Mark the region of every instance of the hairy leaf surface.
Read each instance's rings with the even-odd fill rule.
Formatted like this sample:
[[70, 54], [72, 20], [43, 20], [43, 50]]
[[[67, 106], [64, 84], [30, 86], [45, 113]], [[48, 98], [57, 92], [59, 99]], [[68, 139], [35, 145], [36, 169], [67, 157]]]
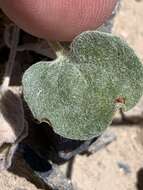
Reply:
[[55, 132], [67, 138], [85, 140], [97, 136], [103, 132], [111, 122], [114, 113], [118, 105], [125, 105], [126, 110], [131, 109], [137, 103], [143, 92], [143, 66], [131, 48], [122, 40], [118, 37], [108, 34], [93, 31], [89, 31], [83, 33], [76, 37], [71, 45], [71, 49], [68, 55], [62, 56], [51, 62], [47, 62], [43, 61], [35, 64], [26, 71], [23, 77], [24, 96], [35, 118], [41, 121], [50, 121]]

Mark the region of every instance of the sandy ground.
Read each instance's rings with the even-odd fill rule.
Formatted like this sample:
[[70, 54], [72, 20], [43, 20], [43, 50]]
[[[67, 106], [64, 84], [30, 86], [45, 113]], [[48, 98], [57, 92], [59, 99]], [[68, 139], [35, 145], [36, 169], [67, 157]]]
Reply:
[[[117, 136], [117, 140], [111, 144], [106, 148], [93, 155], [89, 157], [83, 156], [77, 156], [75, 162], [73, 172], [73, 181], [77, 183], [78, 187], [82, 190], [92, 189], [93, 190], [108, 190], [112, 189], [115, 190], [143, 190], [143, 152], [142, 141], [143, 143], [142, 122], [140, 125], [136, 125], [128, 126], [125, 125], [121, 126], [115, 126], [111, 127], [111, 130], [114, 131]], [[120, 12], [116, 18], [113, 31], [116, 35], [120, 36], [127, 40], [129, 44], [133, 47], [142, 60], [143, 58], [143, 1], [127, 0], [123, 0]], [[133, 114], [138, 115], [143, 113], [143, 105], [141, 100], [138, 107], [135, 110]], [[126, 164], [127, 164], [129, 171], [124, 171], [124, 169], [120, 168], [119, 165], [120, 162]]]
[[[136, 122], [140, 124], [132, 125], [133, 126], [128, 125], [112, 126], [109, 130], [113, 131], [117, 136], [117, 140], [112, 143], [104, 149], [88, 157], [86, 156], [77, 156], [74, 163], [73, 167], [72, 180], [75, 185], [81, 190], [139, 190], [143, 190], [143, 133], [142, 128], [143, 122]], [[127, 0], [123, 0], [120, 12], [115, 20], [114, 33], [126, 39], [130, 45], [134, 48], [142, 60], [143, 58], [143, 1]], [[21, 177], [10, 172], [5, 171], [0, 174], [0, 190], [36, 190], [39, 189], [23, 177]], [[138, 114], [142, 115], [143, 111], [143, 105], [141, 100], [138, 108], [133, 112], [136, 112], [132, 114], [138, 115]], [[19, 161], [18, 168], [20, 172], [21, 167]]]

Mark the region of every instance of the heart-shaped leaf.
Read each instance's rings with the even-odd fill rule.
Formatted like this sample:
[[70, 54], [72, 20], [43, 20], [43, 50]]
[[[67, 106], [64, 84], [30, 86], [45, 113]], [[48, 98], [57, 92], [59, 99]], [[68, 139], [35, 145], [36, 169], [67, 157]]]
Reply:
[[69, 53], [59, 57], [55, 60], [51, 62], [40, 62], [30, 67], [25, 73], [23, 77], [24, 96], [35, 118], [41, 121], [50, 121], [51, 124], [56, 133], [68, 138], [84, 140], [97, 136], [102, 133], [111, 122], [114, 113], [118, 105], [125, 105], [127, 110], [133, 107], [137, 103], [143, 92], [143, 66], [133, 51], [124, 41], [117, 37], [108, 34], [92, 31], [85, 32], [76, 37], [71, 45], [71, 49]]

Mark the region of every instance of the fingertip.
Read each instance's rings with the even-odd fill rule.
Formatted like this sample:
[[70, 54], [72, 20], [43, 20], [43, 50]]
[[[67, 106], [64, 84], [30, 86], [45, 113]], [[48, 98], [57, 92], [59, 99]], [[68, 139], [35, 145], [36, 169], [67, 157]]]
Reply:
[[111, 14], [116, 4], [116, 0], [57, 0], [59, 1], [54, 0], [4, 0], [6, 1], [0, 0], [0, 5], [3, 10], [8, 16], [12, 20], [21, 28], [30, 33], [36, 36], [47, 39], [65, 41], [70, 40], [83, 31], [91, 29], [95, 29], [103, 23]]

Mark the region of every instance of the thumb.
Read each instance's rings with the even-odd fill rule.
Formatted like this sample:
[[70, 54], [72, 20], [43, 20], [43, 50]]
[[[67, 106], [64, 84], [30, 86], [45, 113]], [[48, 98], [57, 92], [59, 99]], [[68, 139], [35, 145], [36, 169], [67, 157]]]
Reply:
[[21, 28], [26, 31], [36, 36], [47, 39], [54, 40], [65, 41], [72, 40], [75, 36], [83, 31], [91, 29], [95, 29], [103, 23], [110, 15], [116, 4], [117, 0], [59, 0], [4, 0], [0, 0], [0, 6], [7, 16], [13, 21]]

